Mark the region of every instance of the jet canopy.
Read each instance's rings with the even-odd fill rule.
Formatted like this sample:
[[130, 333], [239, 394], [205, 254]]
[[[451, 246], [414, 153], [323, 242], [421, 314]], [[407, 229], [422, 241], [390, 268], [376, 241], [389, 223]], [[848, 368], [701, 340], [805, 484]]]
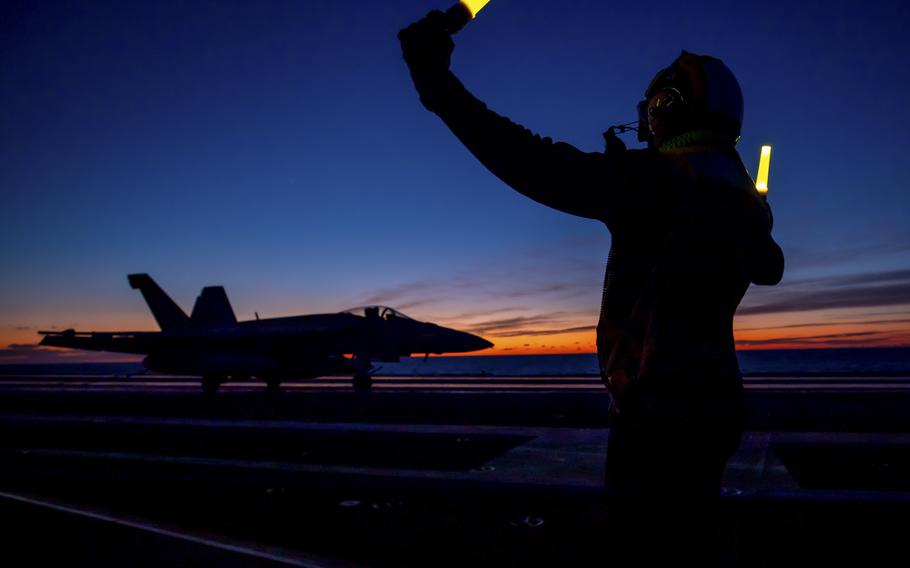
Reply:
[[385, 320], [396, 318], [398, 318], [409, 320], [413, 319], [406, 315], [390, 307], [384, 306], [366, 306], [349, 309], [339, 313], [347, 314], [369, 318], [379, 318]]

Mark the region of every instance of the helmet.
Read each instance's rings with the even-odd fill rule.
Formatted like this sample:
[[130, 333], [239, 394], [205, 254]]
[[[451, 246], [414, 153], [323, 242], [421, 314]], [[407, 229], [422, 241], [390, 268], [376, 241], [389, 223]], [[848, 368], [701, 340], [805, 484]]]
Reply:
[[[743, 118], [743, 96], [738, 81], [726, 65], [714, 57], [693, 54], [683, 51], [672, 65], [660, 71], [653, 79], [645, 92], [645, 101], [639, 104], [639, 113], [648, 112], [648, 103], [656, 94], [663, 93], [664, 105], [658, 112], [683, 113], [691, 128], [717, 131], [728, 136], [734, 141], [739, 139]], [[647, 114], [642, 117], [647, 123]], [[651, 108], [651, 113], [658, 109]]]

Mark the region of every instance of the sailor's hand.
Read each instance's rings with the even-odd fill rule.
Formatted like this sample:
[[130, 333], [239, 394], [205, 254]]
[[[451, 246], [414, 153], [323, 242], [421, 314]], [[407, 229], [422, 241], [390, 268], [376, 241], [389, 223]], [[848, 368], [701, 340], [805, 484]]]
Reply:
[[768, 218], [769, 232], [773, 229], [774, 220], [772, 211], [769, 203], [768, 202], [766, 197], [763, 197], [762, 200], [763, 205]]
[[434, 9], [422, 19], [412, 24], [399, 32], [398, 37], [401, 45], [403, 57], [413, 74], [444, 71], [449, 68], [451, 57], [454, 47], [454, 43], [447, 29], [445, 16], [443, 12]]

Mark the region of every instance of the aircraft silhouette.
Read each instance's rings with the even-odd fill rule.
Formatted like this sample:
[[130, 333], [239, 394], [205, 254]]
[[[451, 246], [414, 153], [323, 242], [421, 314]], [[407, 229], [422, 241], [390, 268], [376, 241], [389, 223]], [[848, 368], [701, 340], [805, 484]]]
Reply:
[[238, 322], [223, 287], [215, 286], [203, 288], [189, 317], [146, 273], [127, 276], [131, 287], [140, 290], [160, 328], [160, 332], [118, 332], [38, 331], [43, 337], [40, 345], [146, 355], [142, 365], [155, 372], [201, 376], [203, 391], [212, 395], [227, 379], [242, 380], [254, 377], [265, 382], [269, 391], [279, 391], [281, 380], [289, 378], [311, 378], [332, 374], [352, 374], [354, 388], [370, 389], [372, 362], [397, 362], [401, 356], [477, 351], [492, 347], [492, 343], [472, 334], [412, 319], [389, 307], [375, 306], [356, 308], [338, 313], [304, 315]]

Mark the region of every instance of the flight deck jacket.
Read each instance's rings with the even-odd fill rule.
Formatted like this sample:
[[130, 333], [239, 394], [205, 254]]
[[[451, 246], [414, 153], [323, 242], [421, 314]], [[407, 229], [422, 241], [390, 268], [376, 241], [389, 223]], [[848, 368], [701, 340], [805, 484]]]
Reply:
[[612, 238], [598, 329], [597, 346], [602, 375], [615, 395], [630, 380], [649, 378], [666, 391], [717, 393], [718, 388], [741, 386], [732, 328], [734, 313], [749, 284], [777, 284], [783, 273], [783, 254], [770, 235], [770, 214], [732, 144], [692, 146], [667, 151], [620, 149], [603, 153], [586, 153], [570, 145], [539, 136], [493, 112], [469, 93], [450, 71], [444, 69], [413, 75], [423, 105], [439, 116], [474, 156], [505, 183], [531, 199], [560, 211], [605, 222]]

